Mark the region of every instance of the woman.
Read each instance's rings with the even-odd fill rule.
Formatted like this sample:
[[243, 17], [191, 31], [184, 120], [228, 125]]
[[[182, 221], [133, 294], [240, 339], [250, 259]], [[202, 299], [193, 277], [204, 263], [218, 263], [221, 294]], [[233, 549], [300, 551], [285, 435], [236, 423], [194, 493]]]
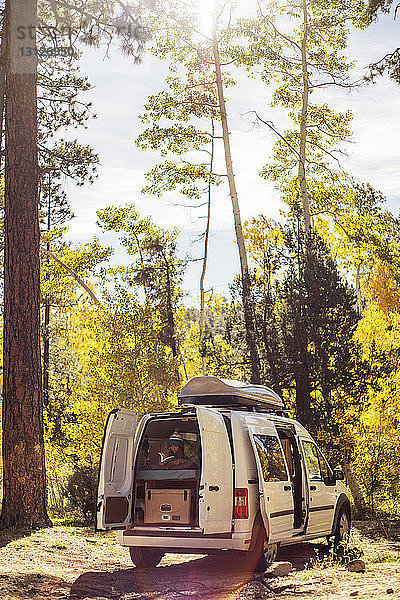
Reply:
[[[170, 437], [168, 441], [168, 453], [166, 461], [160, 461], [160, 466], [170, 469], [194, 469], [199, 468], [200, 464], [199, 457], [194, 451], [189, 443], [185, 441], [181, 433], [175, 431]], [[173, 457], [173, 459], [168, 460], [169, 457]]]

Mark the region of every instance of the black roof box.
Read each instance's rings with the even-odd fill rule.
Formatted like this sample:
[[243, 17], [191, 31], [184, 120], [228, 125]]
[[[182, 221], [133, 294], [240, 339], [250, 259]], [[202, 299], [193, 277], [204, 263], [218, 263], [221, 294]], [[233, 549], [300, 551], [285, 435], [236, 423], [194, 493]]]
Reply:
[[199, 376], [191, 379], [181, 390], [178, 397], [180, 406], [189, 404], [193, 405], [224, 406], [262, 406], [263, 408], [277, 410], [284, 410], [284, 404], [282, 399], [272, 390], [266, 386], [256, 385], [235, 380], [224, 379], [211, 376]]

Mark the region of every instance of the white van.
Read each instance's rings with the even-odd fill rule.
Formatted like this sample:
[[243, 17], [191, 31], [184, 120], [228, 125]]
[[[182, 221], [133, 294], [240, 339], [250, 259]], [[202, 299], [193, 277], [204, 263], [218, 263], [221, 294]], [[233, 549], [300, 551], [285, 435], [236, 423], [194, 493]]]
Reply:
[[[180, 408], [173, 412], [149, 414], [143, 417], [137, 427], [137, 413], [126, 409], [115, 409], [109, 415], [105, 430], [99, 477], [97, 513], [97, 530], [119, 529], [119, 543], [129, 548], [134, 564], [139, 567], [155, 566], [166, 552], [206, 554], [228, 549], [245, 552], [260, 568], [265, 568], [275, 559], [280, 545], [288, 545], [324, 536], [331, 538], [337, 544], [345, 540], [349, 533], [351, 516], [349, 495], [343, 483], [343, 471], [331, 468], [316, 444], [304, 427], [287, 416], [281, 398], [267, 387], [212, 377], [195, 377], [184, 386], [179, 395]], [[172, 435], [182, 440], [181, 444], [198, 458], [193, 462], [167, 460], [162, 466], [163, 453], [168, 453], [168, 441]]]

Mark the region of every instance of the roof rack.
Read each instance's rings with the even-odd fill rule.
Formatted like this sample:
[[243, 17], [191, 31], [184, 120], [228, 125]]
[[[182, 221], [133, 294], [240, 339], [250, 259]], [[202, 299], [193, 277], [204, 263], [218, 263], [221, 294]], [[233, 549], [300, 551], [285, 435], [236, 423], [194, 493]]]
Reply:
[[178, 397], [180, 406], [191, 405], [216, 406], [228, 408], [241, 409], [249, 410], [249, 408], [256, 408], [257, 411], [285, 411], [285, 406], [283, 400], [272, 390], [265, 386], [251, 384], [235, 380], [224, 379], [210, 376], [203, 376], [193, 378], [183, 387]]
[[[242, 411], [258, 413], [268, 414], [276, 416], [280, 416], [289, 417], [289, 412], [286, 408], [280, 409], [281, 410], [266, 407], [263, 405], [233, 404], [203, 404], [202, 402], [201, 406], [207, 408], [217, 408], [229, 411]], [[185, 407], [181, 407], [181, 411], [184, 412], [185, 408], [190, 409], [194, 409], [201, 404], [185, 404]]]

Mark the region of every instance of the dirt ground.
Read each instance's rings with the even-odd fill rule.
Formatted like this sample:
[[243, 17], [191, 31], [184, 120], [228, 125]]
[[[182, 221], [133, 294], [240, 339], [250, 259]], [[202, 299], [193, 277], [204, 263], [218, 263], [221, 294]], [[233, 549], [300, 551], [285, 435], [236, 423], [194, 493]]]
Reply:
[[400, 598], [400, 523], [356, 522], [353, 527], [351, 543], [351, 558], [363, 553], [362, 559], [366, 562], [366, 573], [349, 573], [343, 564], [332, 559], [325, 544], [302, 544], [281, 549], [279, 560], [292, 561], [293, 569], [289, 576], [273, 579], [264, 579], [245, 570], [242, 558], [232, 551], [210, 556], [167, 554], [157, 568], [139, 570], [132, 566], [128, 550], [118, 545], [113, 534], [97, 535], [87, 528], [59, 527], [38, 531], [30, 535], [15, 534], [0, 538], [0, 599], [5, 600], [85, 599], [92, 600], [108, 599], [131, 600], [212, 600], [260, 600], [264, 598], [335, 600], [353, 598], [365, 599]]

